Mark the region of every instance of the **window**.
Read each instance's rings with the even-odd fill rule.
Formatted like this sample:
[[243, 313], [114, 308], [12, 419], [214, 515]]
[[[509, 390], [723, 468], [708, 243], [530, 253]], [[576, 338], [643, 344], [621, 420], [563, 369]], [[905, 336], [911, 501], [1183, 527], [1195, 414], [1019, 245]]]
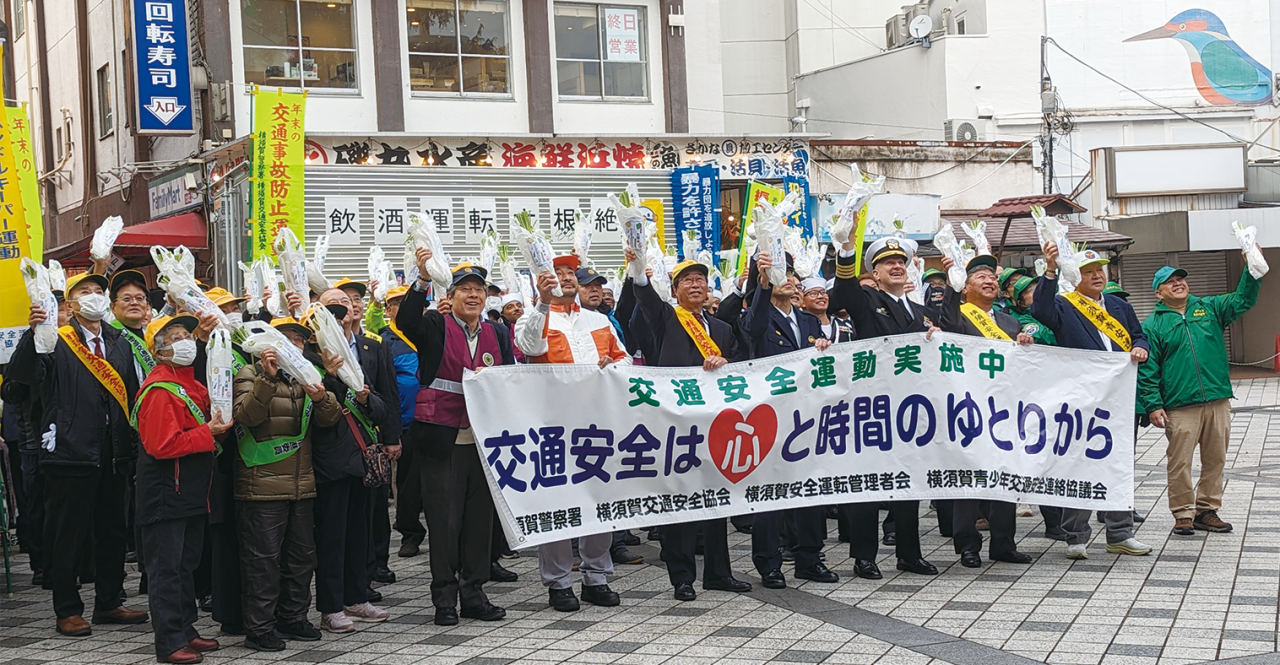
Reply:
[[63, 131], [62, 127], [55, 128], [55, 143], [56, 147], [55, 154], [55, 159], [61, 161], [64, 156]]
[[419, 92], [437, 92], [469, 94], [510, 94], [509, 79], [509, 34], [507, 22], [507, 2], [503, 0], [407, 0], [406, 13], [411, 90]]
[[340, 89], [356, 89], [357, 77], [353, 0], [241, 0], [242, 36], [244, 51], [244, 70], [246, 83], [268, 86]]
[[559, 95], [567, 97], [616, 98], [644, 99], [648, 97], [648, 78], [644, 7], [630, 6], [589, 5], [556, 3], [554, 7], [557, 76]]
[[967, 34], [967, 30], [966, 21], [964, 14], [956, 18], [956, 34], [961, 35]]
[[14, 39], [16, 40], [20, 38], [24, 35], [26, 27], [25, 15], [26, 13], [26, 4], [27, 0], [13, 0], [14, 29]]
[[100, 138], [108, 135], [114, 130], [113, 117], [113, 90], [109, 64], [98, 69], [96, 77], [98, 93], [98, 134]]

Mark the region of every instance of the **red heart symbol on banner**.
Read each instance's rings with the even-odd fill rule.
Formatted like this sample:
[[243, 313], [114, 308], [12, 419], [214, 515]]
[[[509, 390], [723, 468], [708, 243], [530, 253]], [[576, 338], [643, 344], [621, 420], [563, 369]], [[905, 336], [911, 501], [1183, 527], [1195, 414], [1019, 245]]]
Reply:
[[758, 405], [744, 418], [738, 410], [724, 409], [714, 419], [708, 434], [708, 447], [712, 457], [712, 462], [731, 483], [737, 483], [752, 473], [769, 453], [775, 441], [777, 430], [777, 416], [769, 405]]

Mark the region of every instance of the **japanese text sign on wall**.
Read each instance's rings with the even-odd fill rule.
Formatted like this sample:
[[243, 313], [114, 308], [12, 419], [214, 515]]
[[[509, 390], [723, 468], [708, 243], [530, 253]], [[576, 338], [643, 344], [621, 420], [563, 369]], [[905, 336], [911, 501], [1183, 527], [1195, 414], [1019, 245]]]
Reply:
[[[541, 364], [497, 367], [464, 376], [466, 403], [489, 486], [510, 543], [520, 547], [615, 530], [825, 504], [897, 500], [984, 499], [1099, 510], [1128, 510], [1133, 502], [1133, 412], [1137, 370], [1126, 354], [1078, 351], [941, 333], [928, 339], [921, 333], [834, 345], [823, 353], [812, 349], [772, 358], [769, 363], [734, 363], [712, 372], [694, 368]], [[590, 403], [590, 410], [567, 406]]]
[[380, 246], [397, 246], [404, 243], [407, 236], [405, 215], [408, 209], [406, 197], [373, 197], [374, 219], [374, 242]]
[[641, 60], [640, 10], [634, 8], [606, 7], [604, 11], [605, 19], [605, 41], [604, 45], [605, 59], [611, 61], [637, 62]]
[[[712, 164], [674, 169], [671, 181], [673, 206], [676, 218], [677, 233], [682, 236], [687, 230], [698, 233], [698, 249], [711, 252], [714, 265], [718, 265], [720, 245], [720, 211], [719, 170]], [[680, 260], [693, 257], [685, 257], [686, 242], [677, 242], [677, 249]]]
[[359, 204], [359, 197], [353, 196], [326, 196], [324, 200], [325, 230], [330, 239], [330, 246], [357, 246], [361, 244], [361, 228]]
[[253, 256], [274, 255], [272, 243], [279, 229], [287, 225], [299, 239], [304, 237], [304, 175], [305, 137], [304, 126], [306, 94], [255, 88], [251, 178], [253, 187], [251, 223], [251, 249]]
[[193, 94], [190, 70], [190, 52], [186, 0], [132, 0], [132, 35], [136, 98], [134, 103], [137, 134], [189, 134], [194, 133]]
[[[5, 108], [0, 102], [0, 364], [7, 363], [22, 333], [26, 329], [30, 303], [20, 268], [21, 259], [29, 254], [26, 213], [15, 160], [13, 121], [8, 116], [22, 117], [12, 109]], [[0, 80], [0, 99], [4, 98], [3, 82]], [[3, 49], [0, 47], [0, 62], [3, 62]]]

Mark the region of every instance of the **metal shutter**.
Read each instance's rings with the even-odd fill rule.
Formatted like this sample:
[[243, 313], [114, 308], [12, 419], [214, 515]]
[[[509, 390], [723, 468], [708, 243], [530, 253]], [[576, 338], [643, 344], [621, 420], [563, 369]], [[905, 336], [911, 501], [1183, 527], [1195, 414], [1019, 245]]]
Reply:
[[[1188, 271], [1187, 281], [1192, 294], [1200, 296], [1218, 295], [1233, 290], [1229, 283], [1225, 252], [1179, 252], [1147, 254], [1124, 255], [1121, 260], [1122, 286], [1131, 294], [1129, 300], [1141, 322], [1154, 310], [1158, 301], [1150, 285], [1156, 271], [1165, 264], [1182, 268]], [[1231, 335], [1225, 335], [1228, 357], [1231, 357]]]
[[1156, 270], [1167, 264], [1172, 265], [1174, 254], [1162, 253], [1122, 255], [1120, 262], [1120, 282], [1125, 290], [1130, 293], [1129, 302], [1134, 308], [1140, 322], [1152, 312], [1158, 301], [1150, 286]]
[[[636, 183], [642, 199], [662, 199], [666, 213], [666, 244], [674, 244], [670, 182], [670, 170], [493, 168], [442, 168], [334, 165], [316, 166], [306, 167], [305, 230], [308, 246], [319, 236], [325, 234], [324, 197], [331, 195], [358, 196], [360, 200], [361, 246], [330, 247], [325, 270], [330, 280], [345, 276], [362, 281], [367, 279], [367, 259], [373, 245], [373, 196], [407, 196], [409, 210], [420, 210], [420, 197], [447, 197], [453, 199], [455, 219], [461, 218], [464, 196], [493, 197], [497, 203], [497, 233], [505, 240], [510, 238], [511, 212], [508, 208], [508, 198], [539, 198], [541, 216], [549, 215], [549, 198], [578, 198], [581, 206], [588, 207], [588, 199], [621, 192], [629, 183]], [[598, 268], [609, 271], [623, 263], [623, 248], [621, 242], [593, 244], [589, 256]], [[446, 249], [454, 260], [479, 256], [479, 246], [443, 238]], [[398, 270], [403, 251], [401, 246], [383, 246], [384, 250]], [[555, 243], [557, 252], [570, 252], [573, 243]]]

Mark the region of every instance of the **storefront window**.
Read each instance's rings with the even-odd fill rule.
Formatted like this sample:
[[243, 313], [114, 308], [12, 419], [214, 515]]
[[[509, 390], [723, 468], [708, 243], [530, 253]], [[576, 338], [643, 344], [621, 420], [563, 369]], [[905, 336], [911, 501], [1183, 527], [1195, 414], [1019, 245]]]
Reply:
[[648, 97], [648, 66], [645, 29], [646, 16], [644, 7], [556, 3], [554, 7], [557, 77], [559, 93], [562, 97], [574, 97], [644, 99]]
[[246, 83], [268, 86], [310, 88], [355, 89], [358, 84], [353, 0], [241, 0], [242, 32]]
[[419, 92], [431, 92], [471, 94], [509, 94], [509, 35], [507, 21], [508, 9], [506, 0], [407, 0], [406, 14], [411, 90]]

